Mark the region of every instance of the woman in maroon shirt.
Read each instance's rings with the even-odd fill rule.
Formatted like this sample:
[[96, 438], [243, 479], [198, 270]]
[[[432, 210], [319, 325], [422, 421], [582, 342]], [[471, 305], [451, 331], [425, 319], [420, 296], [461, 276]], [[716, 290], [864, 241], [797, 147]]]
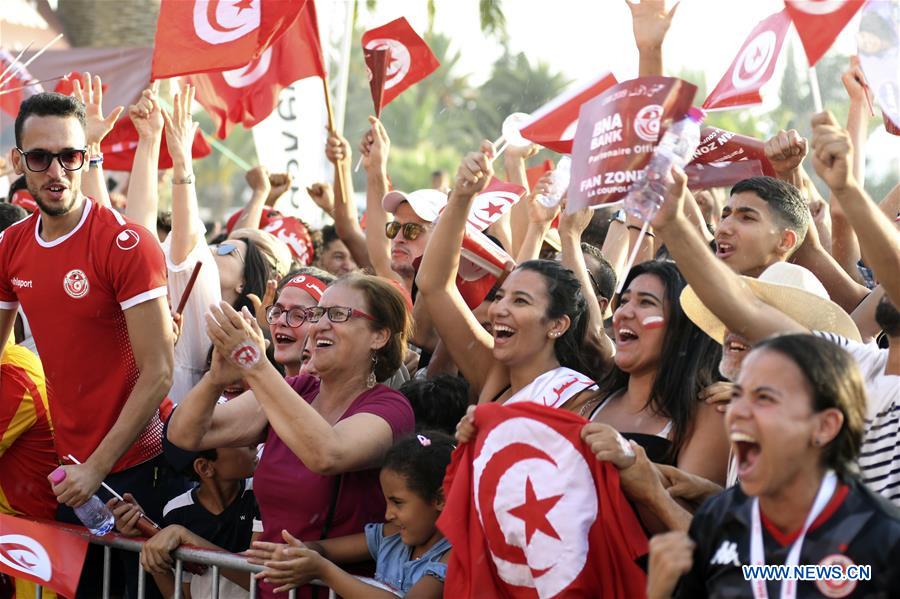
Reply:
[[[361, 532], [365, 523], [382, 519], [385, 507], [378, 480], [378, 467], [393, 441], [414, 429], [414, 415], [405, 397], [379, 383], [400, 367], [410, 328], [410, 318], [403, 295], [393, 285], [376, 277], [354, 274], [341, 278], [326, 289], [317, 306], [307, 312], [311, 350], [310, 367], [320, 378], [304, 375], [282, 379], [263, 355], [264, 341], [260, 329], [249, 313], [238, 313], [226, 304], [212, 307], [206, 327], [215, 347], [212, 368], [180, 404], [169, 425], [168, 439], [184, 449], [197, 450], [266, 442], [262, 458], [254, 478], [254, 490], [260, 505], [264, 530], [258, 540], [281, 542], [283, 528], [304, 541]], [[224, 404], [215, 403], [223, 387], [242, 377], [251, 390]], [[264, 582], [261, 587], [263, 597], [272, 596], [272, 588]]]

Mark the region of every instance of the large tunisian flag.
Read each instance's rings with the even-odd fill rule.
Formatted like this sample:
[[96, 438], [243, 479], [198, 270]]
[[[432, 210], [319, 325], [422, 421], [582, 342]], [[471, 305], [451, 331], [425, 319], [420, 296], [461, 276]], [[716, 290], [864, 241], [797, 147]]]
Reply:
[[621, 491], [615, 466], [597, 460], [579, 437], [586, 420], [569, 412], [529, 403], [507, 405], [485, 404], [476, 408], [477, 437], [456, 450], [443, 485], [447, 504], [437, 525], [454, 547], [444, 588], [446, 597], [516, 598], [579, 597], [643, 597], [647, 578], [635, 561], [647, 552], [647, 540], [635, 515]]
[[193, 73], [237, 68], [259, 57], [284, 34], [303, 8], [306, 0], [162, 0], [155, 38], [152, 71], [152, 80]]
[[187, 79], [197, 88], [196, 98], [211, 116], [215, 124], [217, 137], [224, 140], [236, 123], [242, 123], [245, 128], [250, 128], [265, 119], [277, 106], [280, 91], [299, 79], [314, 76], [325, 78], [326, 74], [320, 41], [314, 0], [307, 0], [301, 13], [288, 30], [275, 44], [249, 63], [231, 71], [194, 74]]

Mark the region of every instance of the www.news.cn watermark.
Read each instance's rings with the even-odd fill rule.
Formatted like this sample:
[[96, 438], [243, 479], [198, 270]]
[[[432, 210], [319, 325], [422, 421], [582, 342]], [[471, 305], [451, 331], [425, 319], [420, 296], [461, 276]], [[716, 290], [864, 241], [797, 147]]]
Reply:
[[774, 580], [818, 581], [822, 580], [841, 581], [866, 581], [871, 580], [871, 565], [840, 565], [834, 564], [832, 565], [799, 565], [795, 566], [775, 565], [742, 565], [742, 571], [745, 580]]

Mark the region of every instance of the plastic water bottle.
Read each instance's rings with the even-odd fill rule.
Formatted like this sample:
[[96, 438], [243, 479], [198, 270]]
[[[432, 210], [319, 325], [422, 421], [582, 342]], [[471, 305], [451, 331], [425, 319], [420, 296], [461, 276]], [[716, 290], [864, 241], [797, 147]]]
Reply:
[[[97, 496], [93, 495], [87, 502], [78, 507], [74, 508], [75, 514], [87, 529], [95, 536], [103, 536], [113, 529], [115, 522], [114, 515], [107, 505]], [[51, 473], [51, 480], [54, 484], [58, 484], [66, 479], [66, 473], [62, 468], [58, 468]]]
[[568, 156], [561, 157], [551, 175], [550, 189], [548, 195], [540, 194], [536, 198], [539, 203], [548, 208], [554, 208], [559, 204], [563, 195], [569, 186], [571, 166], [571, 158]]
[[664, 200], [667, 180], [672, 166], [685, 167], [692, 158], [700, 140], [700, 125], [705, 115], [702, 110], [691, 107], [684, 118], [672, 124], [666, 131], [655, 150], [641, 178], [632, 185], [625, 200], [625, 211], [636, 217], [648, 221], [654, 217]]

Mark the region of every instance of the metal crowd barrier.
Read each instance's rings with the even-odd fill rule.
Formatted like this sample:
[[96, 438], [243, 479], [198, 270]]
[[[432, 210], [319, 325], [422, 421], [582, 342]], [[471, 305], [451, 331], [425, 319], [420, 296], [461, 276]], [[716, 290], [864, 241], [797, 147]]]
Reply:
[[[264, 567], [248, 563], [246, 558], [236, 554], [188, 547], [177, 548], [172, 554], [175, 559], [175, 583], [174, 599], [183, 599], [183, 595], [181, 582], [184, 562], [194, 563], [211, 567], [212, 583], [212, 599], [219, 599], [220, 570], [223, 568], [254, 573], [262, 571]], [[110, 599], [111, 560], [113, 548], [139, 553], [144, 541], [112, 533], [102, 537], [92, 536], [85, 531], [90, 543], [104, 546], [103, 566], [102, 599]], [[138, 565], [138, 599], [144, 599], [148, 573]], [[257, 599], [257, 583], [252, 577], [248, 598]], [[36, 599], [42, 599], [42, 588], [39, 584], [36, 588]], [[296, 588], [288, 592], [288, 599], [296, 599]], [[335, 591], [329, 589], [328, 599], [336, 599]], [[310, 584], [325, 586], [318, 581], [314, 581]], [[154, 584], [151, 577], [150, 584]]]

